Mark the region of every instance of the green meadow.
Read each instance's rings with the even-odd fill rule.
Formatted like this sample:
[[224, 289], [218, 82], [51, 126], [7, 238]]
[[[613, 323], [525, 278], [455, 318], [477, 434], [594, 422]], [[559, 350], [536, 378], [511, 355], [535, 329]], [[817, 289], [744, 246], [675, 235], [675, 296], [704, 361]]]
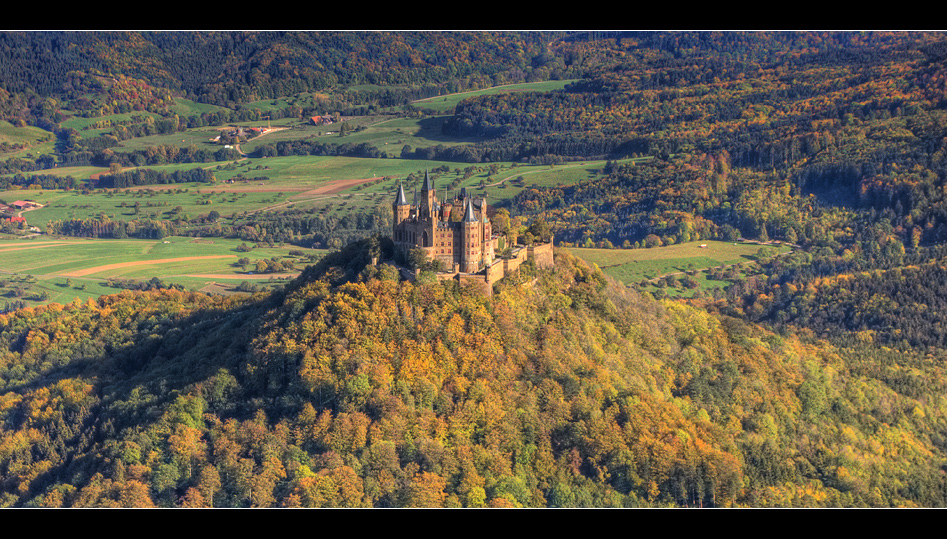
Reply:
[[[488, 174], [480, 173], [471, 180], [465, 183], [467, 187], [479, 187], [481, 180], [489, 194], [490, 200], [497, 201], [511, 199], [525, 189], [536, 187], [542, 188], [567, 186], [588, 180], [593, 180], [602, 176], [606, 161], [582, 161], [551, 165], [518, 165], [514, 167], [501, 168], [496, 174]], [[644, 160], [650, 158], [644, 158], [621, 160], [617, 162], [621, 163]], [[483, 170], [488, 171], [489, 166], [480, 166]]]
[[28, 145], [43, 142], [54, 137], [51, 133], [40, 128], [31, 126], [17, 127], [6, 121], [0, 119], [0, 144], [4, 143], [11, 144], [23, 144]]
[[[26, 273], [34, 275], [73, 275], [84, 273], [92, 278], [120, 277], [138, 279], [157, 276], [163, 278], [175, 275], [210, 273], [225, 273], [242, 276], [245, 272], [233, 264], [239, 259], [247, 257], [252, 265], [258, 260], [268, 260], [275, 256], [286, 257], [290, 251], [298, 251], [308, 255], [322, 255], [324, 251], [292, 246], [256, 247], [245, 253], [237, 249], [246, 243], [238, 239], [216, 238], [168, 237], [161, 240], [140, 240], [84, 239], [42, 236], [29, 240], [12, 240], [0, 239], [0, 273]], [[90, 269], [129, 263], [123, 268], [116, 267], [88, 273]], [[153, 260], [187, 259], [150, 264]]]
[[[279, 141], [292, 140], [314, 140], [324, 144], [370, 144], [391, 158], [399, 157], [404, 147], [409, 146], [414, 149], [434, 146], [440, 144], [448, 146], [473, 142], [467, 140], [461, 141], [444, 137], [440, 130], [445, 116], [414, 118], [407, 118], [388, 114], [359, 117], [343, 117], [341, 122], [325, 125], [314, 126], [298, 120], [276, 119], [271, 126], [284, 128], [271, 131], [241, 144], [239, 149], [247, 154], [251, 154], [262, 145], [276, 145]], [[247, 126], [266, 127], [267, 121], [247, 122]], [[140, 139], [147, 144], [146, 139]], [[157, 141], [155, 137], [148, 137]]]
[[427, 161], [416, 161], [393, 159], [309, 156], [290, 156], [259, 159], [252, 159], [214, 169], [215, 176], [220, 182], [240, 175], [247, 178], [262, 176], [269, 178], [267, 185], [279, 187], [313, 189], [335, 180], [354, 180], [388, 176], [393, 177], [404, 177], [412, 173], [423, 172], [425, 167], [436, 167], [447, 163]]
[[606, 249], [572, 248], [567, 249], [574, 255], [600, 267], [603, 272], [623, 283], [631, 285], [669, 275], [679, 275], [684, 276], [694, 272], [691, 276], [696, 279], [702, 288], [721, 287], [725, 281], [709, 279], [704, 270], [724, 266], [737, 266], [758, 261], [761, 254], [780, 254], [790, 251], [788, 246], [765, 245], [754, 243], [739, 243], [708, 240], [695, 242], [644, 249]]
[[136, 117], [140, 118], [151, 117], [157, 119], [162, 118], [159, 114], [142, 111], [137, 111], [129, 113], [120, 113], [97, 117], [91, 117], [71, 116], [61, 124], [63, 127], [77, 130], [83, 138], [95, 135], [103, 131], [108, 132], [116, 126], [124, 122], [132, 122]]
[[451, 113], [458, 102], [468, 98], [479, 95], [530, 91], [543, 92], [561, 89], [575, 80], [556, 80], [531, 83], [513, 84], [436, 97], [424, 99], [413, 102], [414, 106], [440, 113]]
[[54, 148], [55, 136], [51, 133], [40, 128], [31, 126], [17, 127], [6, 121], [0, 120], [0, 158], [5, 159], [13, 157], [26, 158], [30, 156], [37, 156], [44, 153], [52, 153]]
[[122, 145], [110, 148], [117, 153], [144, 150], [150, 147], [163, 145], [183, 147], [194, 145], [214, 151], [222, 147], [212, 140], [219, 135], [221, 130], [227, 129], [226, 125], [189, 129], [183, 132], [168, 133], [134, 138], [122, 141]]
[[216, 105], [200, 103], [190, 100], [178, 97], [174, 99], [174, 103], [171, 107], [172, 112], [180, 116], [188, 116], [200, 114], [207, 112], [214, 112], [220, 110], [224, 110], [224, 108]]
[[161, 185], [123, 190], [98, 190], [85, 194], [79, 191], [0, 191], [0, 199], [11, 201], [19, 197], [28, 198], [45, 206], [24, 214], [29, 224], [44, 229], [46, 222], [74, 219], [88, 219], [106, 217], [110, 220], [120, 220], [129, 221], [138, 219], [169, 220], [189, 220], [216, 210], [222, 216], [238, 215], [244, 212], [254, 211], [286, 200], [294, 193], [264, 192], [251, 192], [231, 193], [203, 184], [177, 184], [169, 187]]

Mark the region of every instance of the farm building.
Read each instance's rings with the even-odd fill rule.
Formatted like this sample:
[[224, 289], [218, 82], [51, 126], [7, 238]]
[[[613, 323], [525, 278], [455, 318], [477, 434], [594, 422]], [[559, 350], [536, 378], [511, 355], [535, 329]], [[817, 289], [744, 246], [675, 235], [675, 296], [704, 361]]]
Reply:
[[327, 115], [321, 116], [315, 116], [311, 117], [310, 122], [311, 120], [312, 125], [328, 125], [333, 123], [332, 117]]

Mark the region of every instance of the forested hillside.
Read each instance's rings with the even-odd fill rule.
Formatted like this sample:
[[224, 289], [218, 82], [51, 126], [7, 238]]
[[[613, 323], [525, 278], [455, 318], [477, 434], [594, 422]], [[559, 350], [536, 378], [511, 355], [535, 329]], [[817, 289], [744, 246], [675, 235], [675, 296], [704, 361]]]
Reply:
[[0, 466], [4, 504], [21, 506], [486, 507], [551, 506], [555, 507], [944, 505], [946, 489], [941, 469], [945, 436], [943, 363], [926, 358], [808, 343], [670, 301], [654, 301], [607, 282], [599, 271], [559, 251], [555, 271], [539, 272], [534, 287], [504, 286], [495, 298], [454, 286], [401, 282], [384, 268], [366, 267], [353, 283], [344, 280], [371, 251], [357, 244], [311, 269], [282, 294], [235, 302], [173, 291], [127, 292], [91, 303], [22, 310], [0, 317], [4, 389]]
[[[226, 105], [359, 85], [401, 86], [432, 87], [442, 86], [449, 93], [469, 88], [522, 80], [529, 70], [536, 81], [566, 75], [566, 68], [546, 49], [557, 33], [431, 32], [4, 32], [0, 37], [0, 86], [10, 92], [75, 99], [112, 81], [103, 81], [100, 76], [123, 75], [129, 79], [146, 82], [145, 87], [165, 88], [202, 102]], [[122, 99], [122, 106], [135, 106], [134, 102]]]

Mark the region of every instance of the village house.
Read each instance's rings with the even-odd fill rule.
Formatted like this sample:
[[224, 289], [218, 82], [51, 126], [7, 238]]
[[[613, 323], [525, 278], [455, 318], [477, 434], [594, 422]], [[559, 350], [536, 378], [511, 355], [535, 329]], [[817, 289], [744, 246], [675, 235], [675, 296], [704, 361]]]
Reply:
[[328, 125], [333, 123], [333, 117], [326, 115], [319, 116], [314, 116], [310, 118], [311, 124], [316, 126], [321, 125]]
[[17, 210], [23, 210], [37, 208], [41, 207], [41, 205], [35, 202], [31, 201], [21, 201], [17, 200], [10, 204]]

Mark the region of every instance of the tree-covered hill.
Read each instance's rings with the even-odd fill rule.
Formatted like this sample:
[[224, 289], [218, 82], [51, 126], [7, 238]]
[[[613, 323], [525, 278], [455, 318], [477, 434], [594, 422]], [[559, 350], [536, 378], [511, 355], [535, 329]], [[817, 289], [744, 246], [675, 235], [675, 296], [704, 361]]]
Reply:
[[0, 86], [13, 93], [34, 92], [43, 97], [75, 97], [107, 81], [96, 81], [121, 75], [184, 94], [197, 101], [226, 105], [359, 85], [409, 86], [442, 85], [451, 92], [489, 80], [494, 84], [529, 77], [542, 81], [565, 70], [548, 52], [547, 45], [560, 34], [535, 32], [95, 32], [2, 32], [0, 38]]
[[818, 154], [829, 138], [848, 125], [943, 108], [943, 66], [934, 50], [944, 42], [943, 34], [931, 33], [684, 32], [680, 33], [632, 33], [627, 38], [578, 43], [560, 49], [566, 57], [579, 54], [587, 76], [561, 92], [485, 95], [462, 102], [444, 128], [452, 136], [494, 136], [496, 140], [479, 145], [478, 152], [498, 160], [541, 158], [587, 159], [625, 156], [728, 151], [735, 166], [778, 170], [794, 166]]
[[599, 270], [558, 251], [555, 270], [537, 272], [534, 286], [502, 286], [493, 298], [455, 285], [400, 282], [389, 269], [359, 263], [386, 247], [362, 243], [313, 267], [283, 292], [239, 301], [171, 291], [126, 292], [94, 302], [20, 310], [0, 317], [0, 418], [0, 489], [6, 506], [375, 506], [517, 507], [522, 506], [941, 506], [945, 504], [943, 365], [920, 356], [899, 356], [895, 367], [890, 352], [843, 348], [769, 331], [673, 302], [654, 300], [610, 283]]

